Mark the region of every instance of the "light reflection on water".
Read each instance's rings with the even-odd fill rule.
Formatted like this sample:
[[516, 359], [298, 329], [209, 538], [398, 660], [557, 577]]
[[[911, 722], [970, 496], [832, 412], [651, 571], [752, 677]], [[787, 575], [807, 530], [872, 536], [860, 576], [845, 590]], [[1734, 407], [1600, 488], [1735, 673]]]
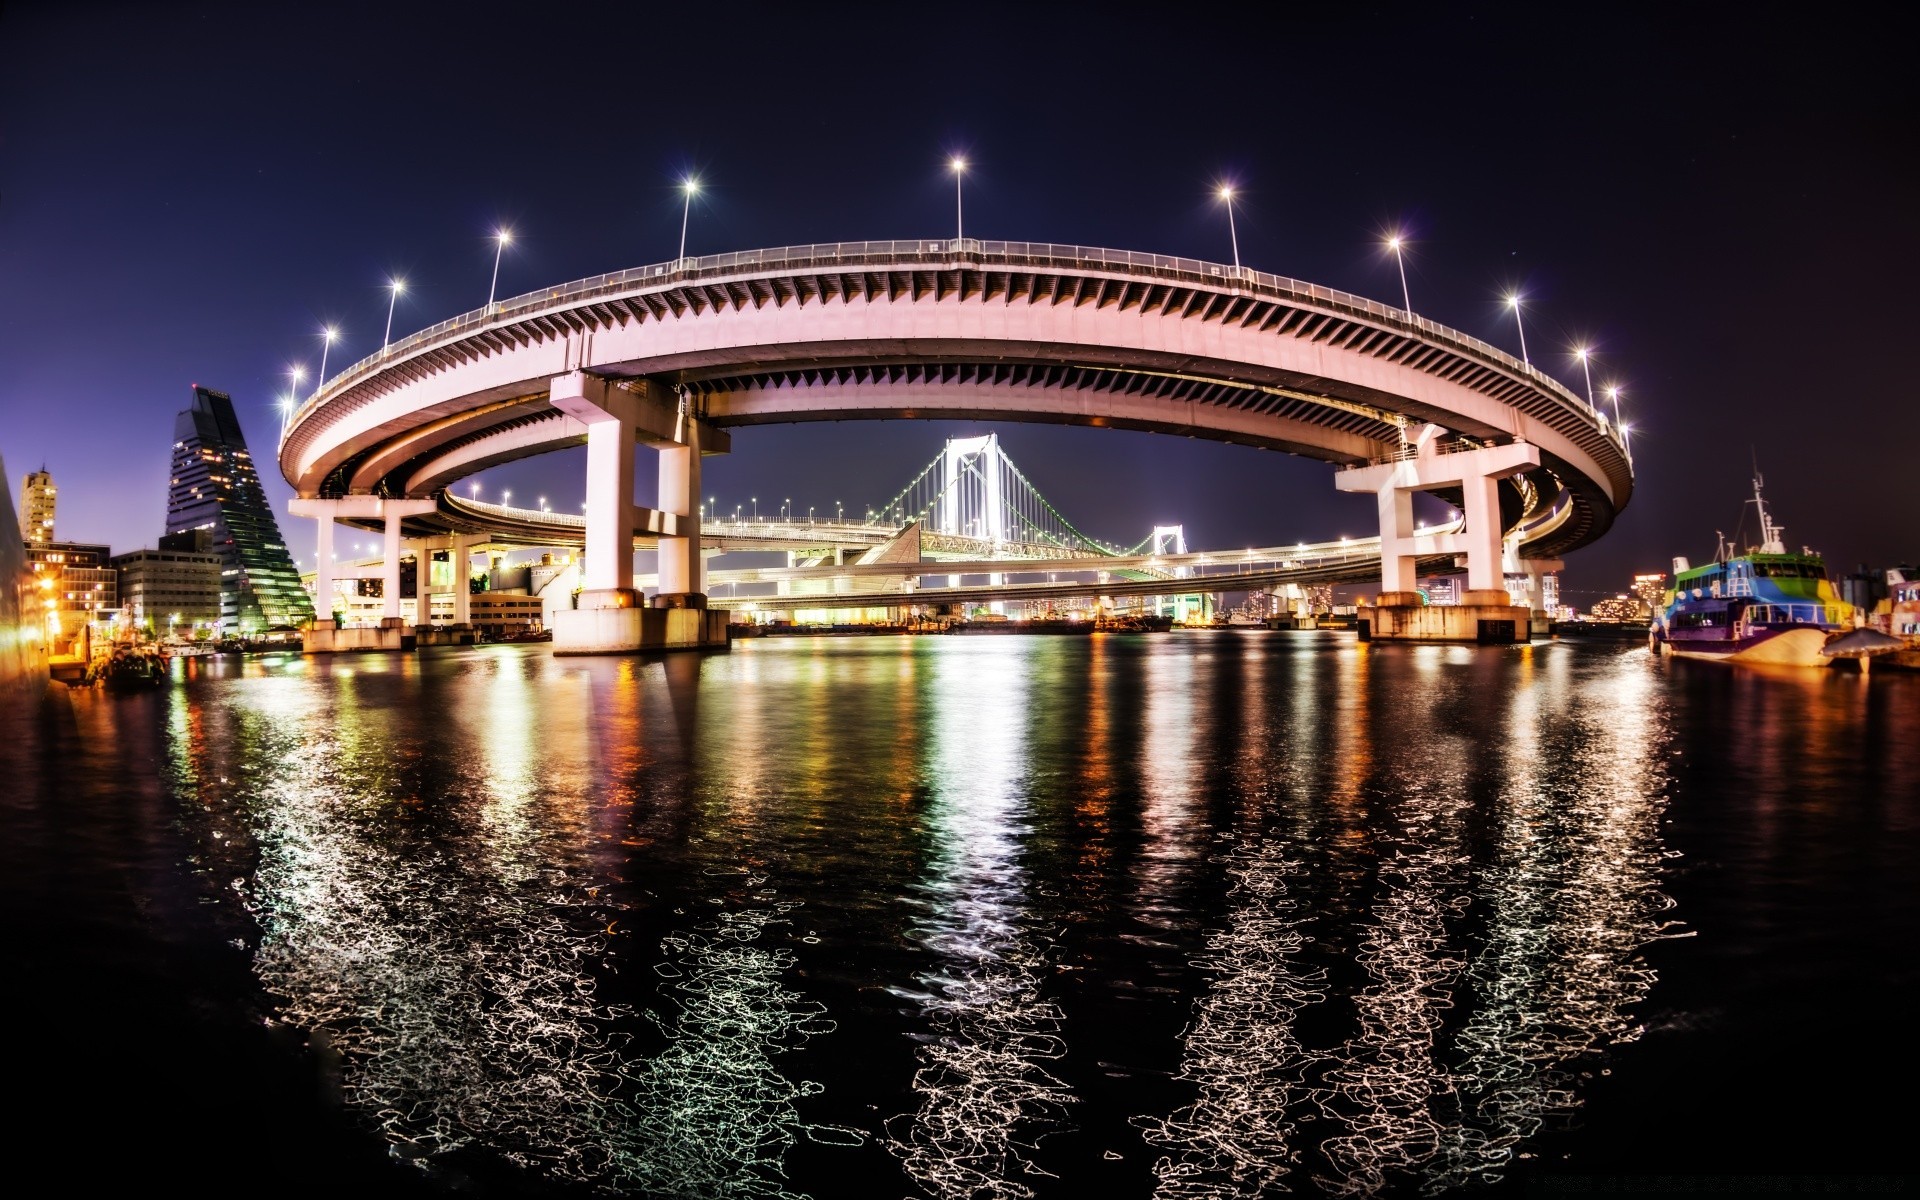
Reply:
[[1031, 1152], [1038, 1136], [1063, 1122], [1071, 1092], [1046, 1066], [1064, 1054], [1061, 1013], [1043, 991], [1044, 949], [1031, 929], [1025, 893], [1030, 881], [1021, 846], [1030, 832], [1027, 795], [1021, 785], [1027, 758], [1022, 740], [1032, 700], [1028, 693], [1031, 654], [1015, 639], [995, 638], [961, 644], [933, 687], [933, 714], [922, 728], [928, 744], [926, 810], [929, 859], [909, 929], [935, 957], [935, 966], [918, 977], [916, 999], [927, 1019], [911, 1087], [920, 1100], [917, 1110], [890, 1123], [891, 1144], [909, 1178], [931, 1196], [1012, 1197], [1033, 1195], [1032, 1176], [1044, 1175]]
[[[1641, 950], [1677, 934], [1661, 889], [1669, 727], [1661, 668], [1642, 654], [1571, 649], [1373, 648], [1319, 634], [1214, 637], [910, 639], [749, 643], [718, 659], [568, 661], [531, 650], [287, 664], [185, 683], [165, 713], [170, 776], [211, 873], [255, 918], [254, 971], [282, 1021], [308, 1031], [344, 1102], [402, 1156], [452, 1178], [495, 1159], [556, 1179], [663, 1195], [922, 1194], [941, 1197], [1064, 1194], [1085, 1167], [1067, 1147], [1104, 1075], [1074, 1060], [1077, 993], [1060, 983], [1060, 931], [1077, 922], [1192, 965], [1178, 987], [1126, 990], [1176, 1034], [1135, 1048], [1161, 1079], [1127, 1084], [1144, 1103], [1094, 1138], [1141, 1189], [1168, 1196], [1457, 1189], [1508, 1173], [1544, 1124], [1570, 1114], [1607, 1049], [1631, 1040], [1654, 977]], [[814, 1174], [791, 1176], [804, 1143]], [[866, 1078], [828, 1063], [873, 1063]]]

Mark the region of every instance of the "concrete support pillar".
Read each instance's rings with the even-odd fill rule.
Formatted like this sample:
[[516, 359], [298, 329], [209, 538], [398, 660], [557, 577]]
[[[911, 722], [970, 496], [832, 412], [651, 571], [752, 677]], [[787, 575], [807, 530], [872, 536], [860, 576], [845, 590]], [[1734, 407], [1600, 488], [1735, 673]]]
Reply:
[[317, 517], [316, 571], [314, 608], [316, 620], [331, 620], [334, 612], [334, 545], [335, 523], [333, 512], [330, 508]]
[[474, 539], [467, 535], [455, 535], [453, 539], [453, 620], [456, 625], [465, 626], [471, 624], [471, 553]]
[[1498, 499], [1498, 476], [1477, 475], [1459, 481], [1464, 493], [1465, 531], [1469, 591], [1504, 590], [1502, 563], [1502, 535]]
[[[288, 507], [292, 515], [312, 517], [320, 523], [317, 550], [319, 566], [316, 572], [316, 628], [302, 639], [308, 652], [328, 652], [346, 649], [410, 649], [412, 638], [400, 631], [399, 571], [403, 518], [433, 512], [437, 503], [431, 498], [411, 499], [353, 495], [338, 498], [295, 498]], [[335, 520], [343, 518], [380, 520], [383, 524], [384, 556], [381, 569], [385, 592], [382, 625], [388, 627], [376, 636], [370, 631], [336, 631], [331, 620], [335, 570], [332, 559]]]
[[686, 597], [685, 607], [704, 607], [704, 572], [701, 554], [701, 523], [700, 510], [702, 426], [699, 421], [683, 416], [679, 422], [685, 439], [677, 444], [659, 447], [657, 510], [676, 517], [675, 526], [684, 535], [672, 536], [662, 535], [658, 540], [658, 597]]
[[403, 514], [396, 512], [385, 513], [383, 535], [383, 620], [398, 622], [401, 618], [401, 567]]
[[610, 414], [588, 424], [587, 501], [582, 590], [595, 593], [631, 593], [633, 589], [632, 563], [634, 456], [634, 432], [630, 423]]
[[[685, 403], [665, 388], [644, 379], [620, 386], [580, 369], [550, 380], [551, 404], [588, 426], [588, 490], [583, 587], [577, 606], [552, 612], [555, 654], [627, 653], [650, 649], [686, 649], [726, 645], [725, 613], [706, 613], [700, 531], [700, 453], [709, 448], [723, 453], [730, 443], [724, 431], [704, 428]], [[652, 608], [641, 608], [633, 584], [631, 560], [634, 529], [642, 524], [658, 537], [659, 592]], [[633, 456], [636, 440], [660, 449], [658, 508], [641, 510], [632, 504]], [[569, 361], [585, 361], [589, 354], [585, 344], [569, 344]]]
[[1382, 544], [1382, 591], [1393, 593], [1414, 592], [1417, 587], [1416, 563], [1412, 540], [1414, 530], [1412, 491], [1389, 485], [1381, 488], [1377, 494], [1380, 535]]
[[[1468, 603], [1493, 603], [1503, 594], [1502, 534], [1498, 502], [1498, 481], [1539, 463], [1539, 448], [1523, 442], [1440, 454], [1440, 429], [1424, 426], [1410, 443], [1415, 455], [1363, 467], [1350, 468], [1336, 473], [1336, 488], [1345, 491], [1369, 491], [1377, 493], [1382, 539], [1382, 604], [1414, 604], [1416, 553], [1465, 554], [1468, 568]], [[1454, 486], [1463, 489], [1466, 524], [1464, 532], [1414, 536], [1410, 493]]]

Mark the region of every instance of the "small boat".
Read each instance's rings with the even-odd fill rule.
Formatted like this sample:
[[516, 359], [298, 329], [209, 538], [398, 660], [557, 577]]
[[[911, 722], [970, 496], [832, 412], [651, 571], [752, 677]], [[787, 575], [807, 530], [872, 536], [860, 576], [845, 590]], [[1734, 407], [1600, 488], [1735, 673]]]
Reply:
[[1763, 498], [1761, 477], [1755, 472], [1753, 504], [1758, 508], [1762, 542], [1744, 554], [1734, 554], [1723, 538], [1712, 564], [1693, 568], [1685, 557], [1674, 559], [1674, 582], [1649, 630], [1651, 648], [1682, 657], [1801, 666], [1827, 666], [1832, 659], [1820, 653], [1830, 640], [1854, 627], [1852, 606], [1841, 600], [1829, 580], [1823, 558], [1809, 550], [1790, 554], [1784, 547], [1784, 528], [1774, 524]]
[[137, 650], [116, 649], [112, 655], [98, 662], [94, 669], [94, 680], [112, 692], [128, 692], [146, 690], [160, 687], [170, 680], [167, 660], [159, 655]]

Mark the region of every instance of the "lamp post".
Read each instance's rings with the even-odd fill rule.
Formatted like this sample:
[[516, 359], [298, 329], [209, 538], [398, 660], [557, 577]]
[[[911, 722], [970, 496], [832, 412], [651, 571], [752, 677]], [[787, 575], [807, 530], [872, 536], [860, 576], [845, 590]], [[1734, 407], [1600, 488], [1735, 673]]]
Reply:
[[758, 521], [757, 508], [757, 497], [750, 497], [750, 502], [752, 506], [753, 520], [757, 523]]
[[502, 254], [505, 246], [511, 243], [513, 238], [512, 231], [505, 229], [497, 230], [494, 236], [496, 243], [496, 254], [490, 286], [488, 305], [489, 309], [493, 307], [497, 290], [497, 279]]
[[1524, 336], [1524, 325], [1521, 314], [1522, 298], [1517, 294], [1508, 294], [1507, 303], [1514, 313], [1519, 334], [1520, 345], [1522, 352], [1523, 364], [1530, 366], [1530, 361], [1527, 351]]
[[319, 373], [316, 382], [318, 386], [324, 386], [326, 376], [325, 371], [328, 353], [332, 344], [338, 337], [338, 331], [336, 327], [328, 326], [322, 329], [321, 334], [323, 342], [323, 353]]
[[297, 364], [290, 366], [288, 372], [294, 393], [297, 397], [300, 388], [305, 378], [305, 370], [303, 365]]
[[1389, 237], [1387, 244], [1395, 256], [1403, 289], [1403, 308], [1411, 317], [1412, 313], [1409, 292], [1404, 267], [1402, 248], [1404, 239], [1397, 235]]
[[1235, 225], [1233, 203], [1235, 193], [1232, 185], [1222, 185], [1218, 190], [1218, 197], [1225, 203], [1229, 220], [1230, 236], [1233, 255], [1233, 262], [1236, 272], [1240, 269], [1240, 259], [1237, 246], [1237, 230]]
[[1608, 386], [1607, 392], [1615, 410], [1615, 424], [1624, 430], [1621, 421], [1621, 414], [1619, 402], [1619, 394], [1620, 390], [1618, 386]]
[[1582, 365], [1590, 410], [1594, 408], [1594, 396], [1590, 370], [1590, 352], [1587, 347], [1583, 346], [1575, 349], [1576, 356]]
[[392, 279], [388, 286], [390, 293], [390, 303], [385, 332], [383, 339], [382, 350], [386, 349], [390, 343], [391, 329], [396, 304], [398, 296], [404, 292], [406, 285], [404, 280], [398, 279]]
[[787, 521], [791, 519], [791, 502], [790, 498], [784, 498], [782, 505], [782, 522]]
[[836, 500], [836, 521], [843, 521], [844, 517], [844, 507], [841, 501]]
[[955, 177], [956, 191], [956, 242], [963, 238], [963, 211], [962, 188], [963, 180], [968, 164], [964, 157], [955, 156], [950, 159], [949, 166]]
[[697, 179], [690, 176], [680, 184], [683, 191], [683, 220], [680, 240], [678, 260], [684, 260], [690, 213], [691, 200], [698, 191], [700, 186]]

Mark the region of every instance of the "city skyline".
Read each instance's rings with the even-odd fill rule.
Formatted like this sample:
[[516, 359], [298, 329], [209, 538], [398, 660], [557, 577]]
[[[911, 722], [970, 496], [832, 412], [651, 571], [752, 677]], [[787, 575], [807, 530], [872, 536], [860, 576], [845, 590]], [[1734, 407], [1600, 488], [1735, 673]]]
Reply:
[[[1076, 242], [1231, 261], [1399, 304], [1404, 264], [1413, 310], [1518, 354], [1583, 393], [1581, 346], [1600, 386], [1617, 379], [1636, 438], [1637, 494], [1613, 532], [1568, 561], [1569, 592], [1611, 595], [1630, 575], [1710, 552], [1716, 531], [1736, 534], [1756, 459], [1782, 521], [1841, 568], [1912, 558], [1911, 536], [1896, 523], [1899, 437], [1821, 438], [1803, 426], [1846, 405], [1810, 401], [1776, 381], [1814, 377], [1896, 435], [1913, 421], [1891, 367], [1869, 354], [1830, 363], [1819, 347], [1757, 336], [1791, 291], [1779, 263], [1820, 261], [1839, 292], [1890, 301], [1859, 306], [1864, 344], [1873, 345], [1914, 240], [1894, 220], [1911, 188], [1885, 172], [1876, 153], [1898, 126], [1898, 85], [1853, 81], [1796, 108], [1766, 94], [1767, 72], [1785, 71], [1783, 33], [1754, 25], [1725, 35], [1691, 87], [1723, 89], [1664, 124], [1677, 93], [1656, 66], [1701, 48], [1706, 26], [1627, 22], [1552, 52], [1595, 67], [1608, 56], [1630, 68], [1571, 88], [1543, 65], [1558, 26], [1532, 18], [1495, 22], [1435, 17], [1412, 22], [1432, 40], [1486, 66], [1520, 50], [1532, 104], [1505, 138], [1486, 115], [1486, 158], [1525, 167], [1518, 185], [1451, 165], [1443, 138], [1384, 154], [1315, 131], [1277, 140], [1256, 121], [1227, 118], [1194, 136], [1177, 120], [1132, 109], [1124, 129], [1075, 100], [1076, 138], [1038, 148], [1024, 132], [1025, 108], [991, 98], [940, 96], [878, 112], [838, 108], [831, 119], [724, 105], [635, 133], [635, 149], [576, 189], [476, 165], [391, 171], [369, 190], [356, 173], [402, 166], [381, 131], [455, 76], [433, 63], [363, 94], [322, 70], [299, 103], [269, 93], [260, 112], [239, 112], [140, 68], [64, 116], [39, 106], [17, 125], [0, 222], [15, 288], [0, 311], [18, 346], [0, 365], [6, 451], [16, 463], [47, 461], [63, 484], [63, 529], [120, 547], [152, 544], [160, 514], [128, 499], [163, 491], [166, 465], [154, 450], [185, 383], [229, 391], [256, 447], [275, 434], [291, 365], [332, 372], [394, 338], [482, 304], [497, 261], [499, 296], [672, 257], [685, 224], [689, 255], [841, 237], [940, 235], [956, 220], [950, 156], [964, 154], [966, 232], [976, 236]], [[1128, 433], [1003, 424], [996, 429], [1091, 533], [1130, 543], [1156, 523], [1185, 523], [1195, 544], [1220, 547], [1372, 532], [1370, 504], [1331, 493], [1324, 466], [1246, 450]], [[708, 469], [707, 491], [736, 501], [775, 493], [809, 505], [877, 503], [939, 439], [988, 425], [863, 423], [753, 428]], [[241, 85], [265, 69], [246, 57], [267, 28], [237, 15], [214, 33], [169, 15], [123, 14], [109, 21], [29, 9], [8, 15], [14, 43], [45, 47], [4, 86], [10, 112], [61, 58], [57, 33], [84, 24], [109, 59], [150, 43], [183, 57], [239, 53]], [[77, 350], [70, 317], [91, 279], [116, 275], [168, 314], [99, 347], [110, 389], [61, 369]], [[130, 155], [145, 183], [122, 196], [72, 198], [43, 163], [73, 143]], [[561, 497], [578, 488], [577, 451], [485, 471], [484, 492]], [[82, 409], [99, 415], [90, 439], [63, 438], [58, 391], [78, 388]], [[119, 121], [139, 91], [172, 154], [125, 141], [141, 123]], [[1379, 61], [1418, 82], [1439, 78], [1425, 56], [1388, 44]], [[345, 26], [290, 51], [294, 67], [322, 63], [350, 39]], [[1360, 25], [1326, 18], [1301, 31], [1332, 49], [1356, 44]], [[843, 126], [830, 144], [876, 148], [851, 170], [809, 140]], [[1838, 72], [1842, 56], [1814, 43], [1798, 69]], [[1386, 120], [1397, 103], [1369, 95], [1346, 98], [1364, 116]], [[271, 466], [262, 481], [283, 524], [290, 491]], [[287, 545], [310, 563], [312, 530], [295, 521]], [[421, 18], [403, 16], [390, 44], [405, 46]], [[749, 34], [775, 42], [783, 26], [771, 16]], [[475, 134], [453, 127], [443, 137], [456, 152]], [[504, 53], [476, 41], [468, 63]], [[1521, 326], [1503, 297], [1525, 295]], [[1455, 98], [1449, 120], [1478, 107]], [[1231, 213], [1216, 190], [1232, 180]]]

